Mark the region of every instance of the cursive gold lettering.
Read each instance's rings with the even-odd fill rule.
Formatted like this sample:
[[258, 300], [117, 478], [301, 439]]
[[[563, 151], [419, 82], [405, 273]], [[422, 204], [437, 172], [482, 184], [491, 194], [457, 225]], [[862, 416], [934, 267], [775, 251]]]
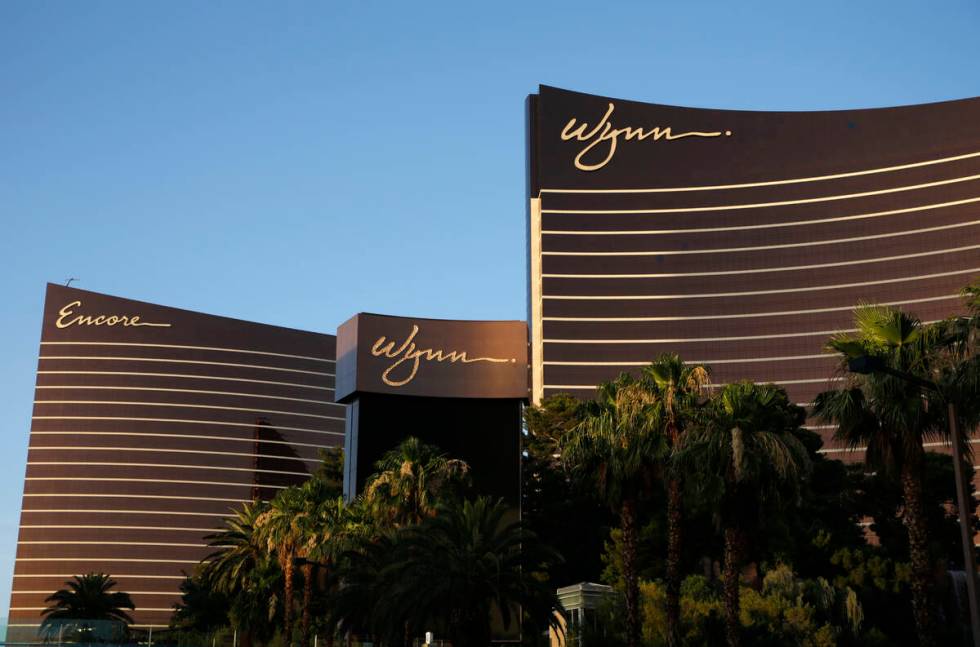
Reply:
[[[411, 332], [402, 344], [396, 348], [397, 341], [388, 341], [384, 335], [376, 340], [371, 349], [372, 356], [383, 357], [396, 360], [384, 370], [381, 377], [384, 383], [393, 387], [400, 387], [409, 383], [416, 377], [421, 360], [438, 362], [461, 363], [489, 362], [494, 363], [516, 363], [516, 359], [510, 359], [487, 357], [481, 357], [469, 358], [466, 351], [449, 351], [431, 348], [425, 349], [418, 348], [414, 341], [420, 330], [419, 325], [413, 325]], [[408, 373], [400, 379], [391, 375], [403, 364], [406, 364]]]
[[[607, 110], [596, 126], [587, 132], [588, 122], [582, 122], [576, 127], [577, 119], [573, 117], [567, 123], [561, 133], [561, 141], [574, 140], [587, 143], [574, 158], [574, 166], [583, 171], [594, 171], [602, 168], [610, 162], [615, 154], [620, 136], [627, 141], [641, 141], [651, 138], [655, 141], [664, 140], [671, 141], [691, 137], [711, 138], [731, 135], [732, 131], [693, 131], [674, 133], [670, 127], [656, 127], [645, 129], [641, 127], [627, 127], [615, 128], [610, 120], [615, 108], [614, 104], [610, 102]], [[601, 159], [588, 161], [589, 153], [606, 143], [605, 154]], [[601, 154], [601, 150], [596, 151]]]
[[113, 326], [120, 325], [126, 327], [148, 326], [153, 327], [170, 327], [171, 323], [157, 323], [143, 322], [139, 315], [86, 315], [76, 314], [76, 309], [80, 309], [83, 301], [77, 300], [64, 305], [59, 311], [59, 316], [55, 323], [57, 328], [62, 329], [75, 325], [84, 326]]

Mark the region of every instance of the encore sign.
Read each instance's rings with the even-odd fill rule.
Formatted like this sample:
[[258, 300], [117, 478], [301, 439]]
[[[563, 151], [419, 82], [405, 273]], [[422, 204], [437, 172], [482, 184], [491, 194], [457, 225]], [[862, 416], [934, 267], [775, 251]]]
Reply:
[[83, 300], [75, 300], [68, 303], [59, 309], [55, 325], [59, 330], [75, 326], [86, 327], [90, 326], [103, 327], [170, 327], [171, 323], [155, 323], [142, 320], [141, 315], [135, 314], [97, 314], [83, 313]]
[[361, 313], [346, 322], [338, 328], [337, 350], [336, 401], [347, 401], [357, 393], [382, 393], [438, 397], [499, 398], [527, 398], [527, 325], [519, 321], [465, 321], [406, 318]]

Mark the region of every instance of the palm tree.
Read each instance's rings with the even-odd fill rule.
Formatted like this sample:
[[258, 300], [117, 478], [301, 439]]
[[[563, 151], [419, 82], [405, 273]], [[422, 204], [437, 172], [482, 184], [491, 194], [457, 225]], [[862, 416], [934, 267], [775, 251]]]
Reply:
[[640, 640], [639, 589], [636, 565], [637, 537], [637, 502], [650, 488], [652, 479], [669, 454], [669, 441], [663, 434], [654, 398], [641, 382], [625, 373], [612, 382], [599, 384], [595, 400], [585, 403], [583, 420], [569, 433], [562, 437], [562, 456], [572, 471], [585, 480], [592, 480], [600, 496], [619, 517], [623, 540], [622, 556], [626, 606], [627, 640], [629, 647], [638, 647]]
[[412, 637], [429, 628], [446, 636], [455, 647], [485, 647], [491, 641], [491, 620], [496, 610], [506, 630], [521, 625], [520, 611], [536, 621], [539, 628], [558, 624], [554, 615], [558, 607], [555, 592], [543, 575], [549, 564], [561, 559], [519, 521], [507, 522], [513, 511], [501, 501], [482, 497], [475, 500], [441, 505], [437, 514], [416, 525], [405, 527], [382, 539], [364, 552], [354, 570], [348, 571], [350, 583], [341, 593], [350, 600], [340, 602], [340, 608], [352, 609], [366, 604], [372, 609], [368, 621], [376, 636], [388, 644], [411, 644]]
[[[313, 585], [317, 568], [322, 570], [325, 578], [331, 575], [330, 570], [339, 555], [357, 546], [359, 541], [369, 536], [370, 527], [364, 520], [360, 510], [360, 504], [348, 505], [341, 496], [329, 497], [331, 485], [314, 478], [303, 484], [301, 490], [307, 502], [307, 513], [298, 519], [306, 541], [299, 547], [297, 554], [304, 580], [301, 627], [303, 645], [308, 646], [311, 622]], [[327, 637], [327, 645], [332, 644], [334, 634], [332, 630]]]
[[[683, 433], [691, 423], [700, 399], [709, 383], [709, 370], [701, 365], [688, 366], [675, 354], [663, 354], [643, 370], [643, 376], [657, 400], [657, 405], [661, 412], [660, 419], [673, 451], [679, 450]], [[679, 474], [675, 473], [666, 478], [667, 494], [667, 529], [666, 592], [666, 623], [667, 643], [669, 647], [678, 647], [680, 643], [679, 629], [680, 617], [680, 592], [681, 578], [680, 565], [682, 541], [682, 482]]]
[[213, 588], [202, 573], [199, 572], [185, 578], [180, 585], [180, 601], [174, 605], [174, 612], [169, 623], [172, 630], [208, 634], [228, 625], [230, 608], [228, 596]]
[[204, 559], [206, 577], [210, 585], [218, 590], [226, 592], [232, 591], [246, 584], [250, 575], [267, 556], [264, 545], [257, 529], [257, 521], [268, 508], [268, 503], [263, 501], [243, 503], [241, 508], [233, 511], [233, 516], [226, 518], [224, 528], [205, 537], [208, 545], [218, 549]]
[[373, 634], [377, 637], [396, 636], [395, 644], [404, 637], [404, 624], [384, 613], [377, 602], [388, 592], [388, 581], [382, 575], [395, 552], [398, 530], [390, 528], [377, 528], [377, 533], [370, 537], [365, 536], [348, 550], [341, 553], [336, 559], [335, 578], [339, 583], [335, 590], [331, 592], [326, 620], [329, 625], [337, 627], [341, 633]]
[[[40, 613], [44, 618], [40, 627], [42, 635], [48, 636], [57, 630], [62, 631], [67, 626], [75, 626], [77, 621], [103, 622], [126, 626], [133, 623], [133, 619], [123, 609], [135, 610], [135, 606], [128, 592], [110, 591], [117, 583], [109, 575], [102, 573], [89, 573], [65, 582], [66, 587], [55, 592], [44, 601], [50, 605]], [[85, 622], [78, 628], [82, 631], [92, 632], [92, 627]]]
[[[836, 438], [851, 448], [865, 448], [865, 461], [880, 473], [899, 475], [903, 499], [902, 519], [908, 535], [912, 575], [911, 584], [913, 611], [920, 645], [935, 645], [936, 617], [930, 601], [933, 584], [928, 548], [929, 539], [923, 500], [924, 441], [948, 440], [944, 406], [931, 405], [919, 386], [896, 376], [876, 372], [869, 374], [850, 374], [845, 388], [818, 394], [814, 404], [814, 413], [823, 420], [837, 425]], [[856, 309], [854, 315], [856, 334], [835, 336], [827, 343], [827, 350], [842, 355], [842, 371], [850, 358], [868, 355], [881, 359], [888, 368], [928, 379], [933, 378], [940, 328], [923, 326], [917, 318], [893, 308], [878, 306], [863, 306]]]
[[321, 543], [322, 521], [322, 512], [329, 500], [331, 489], [327, 483], [319, 478], [313, 477], [300, 486], [288, 489], [296, 490], [296, 499], [289, 497], [295, 515], [289, 528], [284, 531], [292, 538], [295, 532], [298, 539], [292, 554], [294, 563], [299, 563], [303, 579], [303, 589], [301, 607], [301, 647], [308, 647], [310, 631], [312, 598], [314, 584], [314, 571], [317, 565], [311, 556]]
[[418, 523], [433, 515], [437, 505], [453, 494], [457, 494], [467, 481], [469, 468], [465, 461], [449, 458], [436, 447], [425, 443], [414, 437], [408, 437], [395, 448], [385, 453], [375, 466], [378, 472], [369, 479], [365, 492], [365, 498], [380, 516], [380, 520], [398, 527]]
[[268, 510], [268, 502], [258, 501], [245, 504], [230, 517], [225, 520], [225, 528], [206, 537], [208, 544], [216, 550], [205, 559], [201, 575], [209, 587], [229, 597], [236, 627], [241, 634], [242, 647], [251, 647], [254, 638], [267, 633], [270, 619], [275, 616], [277, 597], [274, 593], [273, 583], [278, 587], [279, 571], [272, 561], [263, 538], [257, 528], [258, 519]]
[[269, 553], [275, 555], [283, 574], [283, 625], [284, 643], [286, 647], [291, 647], [293, 630], [293, 598], [296, 561], [301, 555], [307, 540], [308, 517], [311, 513], [311, 502], [300, 487], [289, 487], [278, 492], [266, 509], [256, 520], [255, 526]]
[[748, 530], [759, 518], [763, 504], [798, 500], [800, 483], [809, 473], [810, 461], [805, 448], [792, 433], [805, 419], [805, 411], [789, 402], [784, 391], [772, 385], [759, 385], [749, 382], [739, 382], [728, 385], [711, 401], [702, 424], [687, 430], [674, 468], [690, 475], [687, 482], [710, 507], [723, 530], [724, 542], [723, 577], [727, 641], [730, 647], [741, 645], [739, 617], [740, 612], [739, 577], [747, 543]]

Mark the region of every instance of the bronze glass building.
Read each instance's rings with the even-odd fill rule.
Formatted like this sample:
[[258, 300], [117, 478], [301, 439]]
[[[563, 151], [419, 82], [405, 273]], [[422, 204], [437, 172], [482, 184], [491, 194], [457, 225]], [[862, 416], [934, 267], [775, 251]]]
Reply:
[[542, 87], [528, 102], [530, 283], [533, 399], [561, 391], [588, 398], [597, 382], [637, 369], [663, 352], [678, 352], [686, 361], [710, 363], [717, 384], [743, 379], [782, 384], [797, 403], [806, 404], [830, 384], [837, 361], [821, 351], [830, 334], [851, 329], [851, 309], [860, 302], [895, 304], [931, 322], [959, 311], [958, 290], [980, 271], [980, 99], [893, 108], [823, 112], [749, 112], [685, 108], [639, 103]]
[[302, 482], [317, 465], [320, 449], [343, 445], [345, 406], [334, 403], [335, 337], [174, 309], [49, 284], [46, 298], [23, 502], [11, 602], [9, 640], [34, 637], [45, 598], [76, 573], [109, 572], [136, 602], [136, 627], [167, 626], [183, 575], [210, 552], [203, 540], [233, 508], [256, 497], [267, 498], [286, 485]]

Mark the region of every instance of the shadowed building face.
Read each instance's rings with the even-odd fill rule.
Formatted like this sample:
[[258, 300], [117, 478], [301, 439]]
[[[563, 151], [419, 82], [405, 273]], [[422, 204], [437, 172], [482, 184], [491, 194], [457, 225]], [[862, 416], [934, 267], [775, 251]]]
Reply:
[[109, 573], [136, 603], [136, 626], [166, 627], [184, 575], [211, 551], [202, 539], [220, 525], [230, 510], [253, 498], [271, 498], [280, 488], [303, 481], [317, 467], [319, 449], [343, 444], [344, 406], [333, 403], [335, 337], [189, 312], [49, 284], [46, 299], [22, 513], [10, 613], [10, 640], [34, 637], [45, 598], [72, 576], [92, 571]]

